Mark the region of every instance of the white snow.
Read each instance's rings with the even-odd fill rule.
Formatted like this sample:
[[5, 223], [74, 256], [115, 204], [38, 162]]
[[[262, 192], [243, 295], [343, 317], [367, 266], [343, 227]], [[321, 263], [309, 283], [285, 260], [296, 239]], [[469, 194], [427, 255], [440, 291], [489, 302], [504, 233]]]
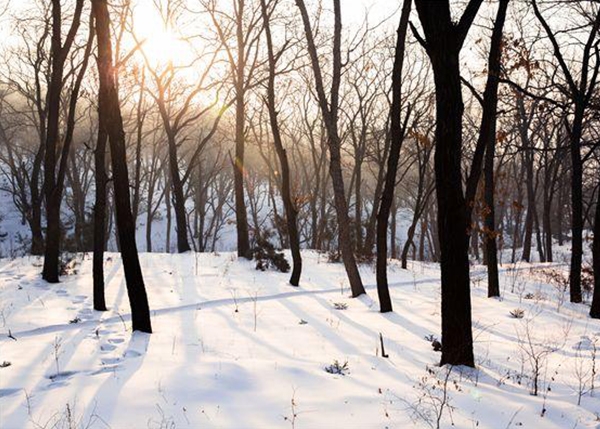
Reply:
[[[395, 313], [379, 314], [372, 266], [360, 268], [369, 296], [351, 300], [342, 264], [328, 264], [326, 256], [306, 251], [301, 288], [287, 285], [288, 274], [255, 271], [253, 263], [239, 259], [233, 254], [140, 254], [151, 307], [154, 334], [131, 333], [128, 301], [118, 253], [106, 255], [107, 313], [92, 311], [91, 255], [79, 256], [75, 274], [62, 277], [62, 283], [52, 286], [40, 280], [41, 260], [31, 257], [0, 261], [0, 364], [6, 361], [10, 366], [0, 368], [0, 427], [5, 428], [95, 427], [128, 428], [372, 428], [435, 427], [448, 368], [438, 368], [439, 355], [424, 337], [440, 335], [439, 269], [435, 264], [414, 263], [405, 271], [392, 261], [389, 274]], [[477, 370], [452, 368], [447, 385], [448, 402], [442, 411], [441, 427], [478, 428], [600, 428], [600, 356], [596, 356], [595, 391], [585, 393], [577, 406], [579, 378], [590, 391], [594, 341], [600, 350], [600, 323], [587, 317], [588, 305], [556, 304], [561, 292], [549, 284], [541, 270], [566, 270], [565, 264], [521, 264], [516, 267], [502, 266], [502, 300], [486, 298], [485, 267], [472, 267], [473, 324]], [[531, 364], [524, 349], [542, 357], [539, 396], [531, 396]], [[333, 375], [324, 370], [335, 361], [349, 363], [346, 375]], [[516, 308], [524, 309], [524, 319], [512, 318], [509, 313]], [[387, 358], [380, 357], [379, 332], [383, 335]], [[348, 309], [338, 311], [333, 304], [346, 302]], [[526, 339], [526, 326], [530, 326], [531, 345]]]

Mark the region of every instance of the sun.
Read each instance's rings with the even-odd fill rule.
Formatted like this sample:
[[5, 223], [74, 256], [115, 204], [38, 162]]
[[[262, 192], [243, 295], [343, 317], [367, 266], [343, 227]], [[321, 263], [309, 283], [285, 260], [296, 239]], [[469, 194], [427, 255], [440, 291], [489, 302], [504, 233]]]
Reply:
[[154, 6], [149, 3], [142, 2], [134, 7], [133, 11], [134, 33], [137, 40], [143, 43], [140, 49], [152, 67], [162, 67], [168, 65], [182, 66], [190, 63], [193, 57], [191, 47], [188, 41], [181, 34], [177, 34], [164, 22], [159, 13]]

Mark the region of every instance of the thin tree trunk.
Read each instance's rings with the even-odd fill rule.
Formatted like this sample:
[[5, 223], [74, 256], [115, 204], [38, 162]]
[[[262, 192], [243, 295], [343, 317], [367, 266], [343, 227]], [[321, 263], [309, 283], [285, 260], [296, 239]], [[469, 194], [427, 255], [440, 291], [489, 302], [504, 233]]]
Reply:
[[398, 28], [392, 79], [392, 102], [390, 108], [390, 115], [391, 119], [390, 128], [391, 141], [385, 182], [377, 219], [377, 234], [376, 243], [377, 255], [376, 270], [377, 288], [381, 313], [393, 311], [387, 276], [387, 247], [389, 215], [394, 199], [394, 191], [400, 154], [410, 113], [410, 108], [402, 124], [401, 112], [402, 106], [402, 72], [405, 49], [405, 42], [412, 0], [404, 0]]
[[594, 236], [592, 248], [593, 252], [593, 265], [594, 285], [594, 289], [592, 303], [590, 311], [590, 316], [596, 319], [600, 319], [600, 198], [597, 198], [596, 205], [594, 225]]
[[267, 43], [269, 62], [269, 72], [267, 96], [267, 104], [274, 145], [280, 162], [281, 170], [281, 190], [282, 198], [286, 214], [288, 233], [293, 262], [293, 267], [290, 279], [290, 284], [298, 287], [300, 279], [302, 267], [302, 259], [300, 251], [300, 241], [297, 223], [297, 219], [298, 211], [294, 203], [292, 195], [289, 164], [287, 154], [282, 141], [277, 117], [277, 113], [275, 103], [275, 83], [276, 63], [271, 36], [269, 17], [265, 0], [261, 0], [261, 7]]
[[99, 120], [97, 143], [95, 151], [95, 193], [94, 216], [93, 260], [93, 297], [94, 309], [98, 311], [106, 311], [105, 296], [104, 291], [105, 287], [103, 266], [106, 237], [106, 218], [107, 206], [106, 202], [107, 194], [106, 155], [106, 147], [108, 135], [101, 116]]
[[334, 27], [333, 60], [331, 92], [331, 100], [327, 100], [316, 46], [304, 0], [296, 0], [296, 4], [300, 10], [316, 85], [319, 105], [327, 133], [330, 156], [329, 170], [334, 194], [334, 199], [339, 231], [339, 246], [353, 297], [356, 297], [365, 293], [364, 289], [353, 251], [350, 230], [350, 224], [341, 163], [341, 142], [338, 131], [339, 86], [340, 88], [342, 63], [341, 54], [341, 32], [342, 28], [340, 0], [334, 0]]

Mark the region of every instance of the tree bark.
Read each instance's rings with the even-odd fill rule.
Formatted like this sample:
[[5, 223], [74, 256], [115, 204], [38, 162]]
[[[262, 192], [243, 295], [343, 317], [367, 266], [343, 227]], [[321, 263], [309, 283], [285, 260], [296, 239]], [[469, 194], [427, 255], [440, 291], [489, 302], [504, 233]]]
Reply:
[[501, 0], [499, 6], [493, 31], [488, 64], [488, 76], [483, 101], [483, 115], [480, 133], [480, 137], [484, 140], [486, 148], [484, 171], [485, 178], [484, 193], [485, 204], [484, 229], [483, 235], [488, 277], [488, 297], [495, 297], [500, 296], [498, 272], [497, 246], [496, 241], [497, 233], [495, 225], [494, 176], [494, 165], [496, 138], [496, 124], [498, 97], [498, 88], [500, 73], [502, 42], [503, 29], [509, 0]]
[[600, 319], [600, 198], [597, 198], [596, 205], [594, 225], [594, 236], [592, 248], [593, 254], [593, 265], [594, 285], [594, 289], [592, 303], [590, 311], [590, 316], [596, 319]]
[[108, 137], [105, 126], [103, 123], [104, 119], [99, 116], [99, 124], [97, 142], [95, 153], [95, 189], [93, 255], [93, 301], [94, 309], [98, 311], [107, 311], [104, 292], [105, 285], [104, 280], [104, 256], [106, 236], [106, 215], [107, 183], [108, 179], [106, 173], [106, 146]]
[[113, 66], [110, 30], [110, 19], [106, 0], [91, 0], [96, 23], [96, 31], [98, 39], [98, 54], [97, 61], [100, 84], [99, 95], [99, 108], [109, 137], [116, 210], [116, 216], [121, 253], [131, 310], [132, 325], [133, 331], [152, 332], [148, 302], [135, 239], [135, 222], [132, 216], [126, 153], [125, 137], [116, 84], [115, 70]]
[[403, 125], [401, 116], [402, 104], [402, 72], [405, 49], [405, 42], [411, 6], [411, 0], [404, 0], [399, 25], [397, 31], [397, 38], [392, 78], [392, 101], [390, 109], [390, 129], [391, 141], [386, 176], [377, 218], [377, 233], [376, 244], [377, 252], [376, 271], [377, 289], [380, 305], [380, 312], [384, 313], [393, 311], [387, 276], [387, 245], [389, 217], [394, 198], [394, 192], [400, 154], [410, 113], [410, 108]]
[[[47, 98], [48, 116], [44, 165], [44, 187], [46, 202], [46, 243], [42, 278], [50, 283], [57, 283], [59, 279], [60, 242], [61, 238], [60, 211], [64, 182], [64, 174], [63, 170], [66, 166], [66, 158], [69, 152], [74, 124], [74, 118], [79, 89], [89, 54], [87, 49], [86, 55], [71, 96], [65, 136], [62, 146], [59, 169], [57, 178], [57, 156], [59, 151], [61, 98], [64, 84], [64, 67], [67, 57], [80, 24], [80, 20], [83, 7], [83, 0], [78, 0], [69, 31], [64, 43], [62, 39], [62, 13], [60, 0], [52, 0], [52, 27], [51, 50], [52, 66]], [[91, 35], [87, 45], [91, 48]]]
[[304, 0], [296, 0], [296, 4], [300, 10], [316, 85], [318, 100], [327, 133], [330, 156], [329, 172], [331, 177], [339, 232], [339, 246], [353, 297], [356, 297], [365, 293], [353, 251], [350, 228], [350, 224], [341, 163], [341, 140], [338, 133], [338, 112], [342, 62], [341, 57], [341, 32], [342, 28], [340, 0], [334, 0], [334, 34], [332, 80], [330, 96], [330, 101], [326, 96], [320, 64], [308, 14]]
[[425, 40], [418, 36], [425, 47], [432, 64], [436, 93], [436, 147], [435, 160], [436, 191], [438, 203], [438, 232], [441, 251], [442, 351], [441, 364], [474, 366], [473, 343], [471, 319], [470, 281], [468, 252], [469, 248], [469, 224], [466, 201], [463, 191], [461, 165], [462, 143], [462, 117], [464, 109], [461, 88], [459, 55], [467, 33], [483, 0], [470, 0], [458, 24], [454, 24], [451, 16], [449, 1], [432, 2], [424, 0], [416, 0], [417, 11], [425, 34]]

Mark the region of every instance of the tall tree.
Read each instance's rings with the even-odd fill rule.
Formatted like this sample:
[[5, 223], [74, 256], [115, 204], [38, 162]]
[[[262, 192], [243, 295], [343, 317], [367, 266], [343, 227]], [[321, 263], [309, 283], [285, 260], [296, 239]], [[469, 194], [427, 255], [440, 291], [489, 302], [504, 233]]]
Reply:
[[459, 55], [468, 32], [483, 0], [470, 0], [459, 21], [455, 23], [452, 18], [449, 1], [438, 1], [416, 0], [416, 7], [425, 37], [421, 37], [414, 26], [412, 31], [425, 48], [433, 67], [436, 96], [436, 150], [434, 158], [438, 207], [438, 231], [441, 250], [442, 364], [474, 366], [471, 313], [469, 261], [468, 257], [469, 241], [469, 222], [465, 197], [463, 191], [461, 168], [462, 148], [462, 118], [464, 109], [461, 88]]
[[[594, 226], [594, 236], [592, 248], [593, 252], [593, 261], [594, 287], [593, 298], [589, 316], [596, 319], [600, 319], [600, 198], [597, 198], [596, 204]], [[598, 187], [600, 193], [600, 186], [599, 188]]]
[[93, 301], [94, 309], [98, 311], [105, 311], [106, 307], [104, 291], [105, 287], [104, 276], [104, 255], [106, 239], [107, 186], [108, 180], [106, 169], [106, 155], [108, 135], [107, 134], [104, 116], [99, 110], [98, 127], [98, 133], [94, 155], [95, 175], [95, 200], [93, 213], [94, 217], [93, 238]]
[[488, 76], [482, 102], [483, 110], [479, 139], [483, 141], [486, 149], [484, 169], [484, 198], [485, 202], [484, 233], [484, 239], [488, 277], [488, 297], [496, 297], [500, 295], [498, 272], [498, 264], [496, 238], [497, 234], [495, 224], [494, 181], [494, 164], [496, 141], [496, 124], [498, 97], [498, 89], [500, 74], [503, 29], [509, 0], [500, 0], [492, 35], [488, 63]]
[[[250, 244], [247, 211], [244, 193], [246, 133], [245, 127], [247, 94], [250, 88], [255, 84], [254, 79], [258, 64], [258, 43], [262, 29], [260, 9], [255, 7], [252, 1], [249, 7], [247, 0], [233, 0], [233, 11], [229, 13], [217, 10], [216, 5], [216, 0], [203, 0], [204, 6], [209, 12], [219, 38], [223, 44], [232, 74], [235, 93], [235, 154], [233, 159], [234, 177], [234, 190], [238, 256], [252, 259], [252, 251]], [[234, 43], [230, 45], [230, 37], [233, 33]]]
[[403, 125], [401, 116], [402, 106], [402, 71], [404, 59], [406, 36], [412, 0], [404, 0], [399, 25], [397, 31], [397, 37], [394, 64], [392, 74], [392, 102], [390, 108], [390, 130], [391, 140], [385, 182], [377, 216], [377, 263], [376, 272], [378, 296], [382, 313], [393, 311], [389, 290], [387, 275], [387, 245], [389, 217], [394, 197], [394, 192], [401, 148], [404, 140], [409, 113], [407, 114]]
[[114, 189], [118, 235], [132, 317], [132, 327], [134, 331], [152, 332], [148, 302], [135, 239], [135, 222], [132, 215], [130, 198], [128, 170], [126, 156], [125, 136], [117, 89], [111, 42], [110, 23], [110, 16], [108, 11], [107, 0], [92, 0], [93, 15], [95, 19], [98, 49], [97, 60], [99, 80], [99, 109], [101, 120], [109, 139]]
[[[583, 206], [583, 163], [581, 151], [584, 117], [597, 84], [600, 65], [598, 58], [598, 42], [597, 38], [600, 27], [600, 8], [596, 8], [589, 33], [580, 60], [569, 68], [564, 56], [563, 50], [558, 41], [556, 32], [552, 30], [539, 8], [537, 0], [533, 0], [533, 8], [536, 16], [552, 45], [554, 54], [566, 83], [564, 89], [571, 105], [572, 111], [572, 117], [568, 125], [570, 141], [569, 147], [571, 158], [571, 221], [572, 243], [571, 258], [569, 279], [570, 285], [570, 302], [578, 303], [582, 302], [581, 282], [581, 274], [583, 250], [583, 229], [584, 225]], [[596, 59], [592, 68], [592, 60], [595, 55]], [[580, 73], [579, 77], [575, 76], [576, 69]]]
[[90, 35], [81, 66], [70, 94], [67, 121], [61, 148], [60, 117], [62, 109], [65, 64], [75, 40], [80, 25], [84, 2], [83, 0], [77, 0], [71, 24], [64, 42], [62, 36], [63, 14], [60, 0], [52, 0], [52, 20], [51, 53], [52, 61], [51, 74], [47, 98], [47, 107], [48, 111], [44, 166], [44, 188], [46, 203], [46, 243], [42, 276], [47, 282], [54, 283], [59, 282], [59, 267], [61, 227], [60, 210], [69, 153], [74, 131], [76, 110], [82, 81], [86, 70], [94, 32], [90, 30]]
[[290, 281], [291, 285], [298, 286], [300, 279], [302, 268], [302, 259], [300, 251], [300, 240], [297, 222], [298, 212], [292, 193], [289, 162], [286, 149], [284, 148], [279, 126], [278, 115], [276, 108], [275, 83], [277, 58], [273, 45], [270, 22], [271, 16], [277, 3], [277, 1], [269, 13], [266, 2], [267, 1], [261, 0], [261, 8], [267, 45], [268, 55], [268, 65], [269, 73], [268, 78], [266, 103], [268, 108], [273, 142], [281, 167], [281, 178], [280, 189], [286, 214], [287, 226], [290, 248], [292, 253], [293, 265]]
[[339, 135], [338, 124], [339, 98], [342, 66], [341, 49], [342, 26], [340, 0], [333, 0], [334, 12], [333, 59], [331, 75], [330, 99], [326, 94], [321, 66], [310, 21], [304, 0], [295, 0], [301, 15], [315, 82], [319, 107], [325, 126], [330, 156], [329, 170], [332, 181], [339, 234], [339, 246], [342, 258], [349, 281], [353, 298], [365, 293], [353, 250], [350, 230], [351, 226], [348, 214], [348, 204], [346, 199], [341, 159], [341, 140]]

